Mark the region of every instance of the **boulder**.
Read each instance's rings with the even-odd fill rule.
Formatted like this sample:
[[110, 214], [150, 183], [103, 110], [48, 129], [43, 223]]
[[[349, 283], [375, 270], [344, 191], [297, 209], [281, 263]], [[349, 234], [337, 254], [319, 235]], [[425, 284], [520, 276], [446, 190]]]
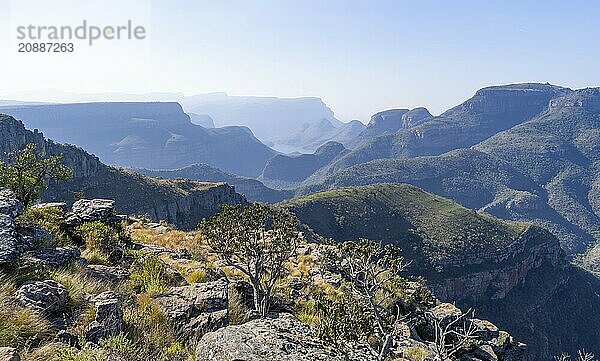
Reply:
[[4, 264], [9, 263], [17, 259], [20, 252], [19, 248], [19, 244], [15, 228], [15, 224], [10, 216], [4, 214], [0, 214], [0, 265]]
[[99, 199], [87, 200], [86, 198], [75, 202], [72, 207], [72, 215], [83, 222], [88, 222], [99, 221], [107, 223], [113, 222], [117, 220], [115, 209], [115, 200]]
[[376, 360], [375, 355], [370, 354], [368, 350], [354, 349], [346, 353], [340, 352], [333, 348], [326, 345], [317, 337], [312, 329], [289, 314], [271, 314], [266, 318], [258, 319], [239, 325], [225, 327], [213, 332], [208, 333], [201, 338], [196, 349], [196, 361], [223, 360], [265, 361], [314, 361], [337, 360]]
[[12, 347], [0, 347], [0, 361], [20, 361], [20, 357], [18, 353], [17, 349], [16, 349]]
[[35, 223], [31, 223], [27, 224], [20, 224], [18, 227], [17, 232], [20, 238], [20, 243], [27, 246], [28, 249], [34, 248], [34, 246], [42, 247], [46, 246], [46, 247], [50, 246], [54, 244], [54, 240], [52, 236], [47, 229], [40, 225]]
[[97, 344], [102, 340], [111, 337], [119, 335], [124, 329], [122, 308], [121, 310], [122, 302], [120, 296], [114, 292], [110, 291], [106, 291], [96, 296], [93, 300], [95, 304], [95, 320], [87, 326], [85, 333], [85, 337], [86, 341]]
[[218, 281], [203, 283], [197, 283], [186, 286], [174, 287], [167, 293], [155, 296], [154, 300], [161, 310], [165, 313], [178, 337], [187, 341], [193, 341], [197, 339], [207, 332], [213, 331], [228, 324], [228, 282], [226, 278], [222, 278]]
[[477, 348], [473, 351], [473, 355], [477, 357], [477, 359], [484, 361], [498, 361], [498, 357], [493, 350], [491, 346], [487, 345], [483, 345], [476, 347]]
[[65, 308], [67, 301], [68, 293], [65, 287], [57, 282], [52, 280], [46, 280], [42, 281], [29, 281], [25, 283], [17, 290], [15, 295], [17, 299], [23, 306], [41, 313], [51, 314], [59, 312]]
[[476, 319], [471, 319], [470, 321], [478, 330], [477, 335], [480, 340], [486, 341], [490, 341], [499, 337], [499, 330], [497, 326], [490, 322], [486, 320]]
[[439, 321], [441, 325], [445, 325], [453, 321], [462, 316], [462, 312], [459, 308], [452, 304], [448, 303], [441, 303], [429, 310], [429, 313], [433, 319]]

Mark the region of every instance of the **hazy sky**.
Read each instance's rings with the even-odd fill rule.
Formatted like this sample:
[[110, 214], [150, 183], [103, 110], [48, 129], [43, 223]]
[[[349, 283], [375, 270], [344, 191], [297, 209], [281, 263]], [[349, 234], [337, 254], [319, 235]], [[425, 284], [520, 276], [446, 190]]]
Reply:
[[[233, 95], [252, 95], [288, 97], [320, 96], [341, 119], [366, 119], [374, 112], [388, 108], [425, 106], [436, 114], [468, 98], [479, 88], [487, 85], [525, 81], [548, 82], [574, 87], [600, 86], [599, 3], [595, 1], [424, 1], [282, 0], [238, 1], [214, 0], [209, 1], [157, 0], [150, 1], [0, 0], [0, 92], [6, 94], [33, 89], [52, 88], [77, 92], [136, 92], [169, 91], [190, 94], [223, 91]], [[78, 25], [83, 18], [101, 25], [119, 25], [128, 19], [147, 28], [147, 40], [126, 42], [104, 41], [92, 46], [80, 43], [72, 54], [17, 54], [16, 26], [32, 24]]]

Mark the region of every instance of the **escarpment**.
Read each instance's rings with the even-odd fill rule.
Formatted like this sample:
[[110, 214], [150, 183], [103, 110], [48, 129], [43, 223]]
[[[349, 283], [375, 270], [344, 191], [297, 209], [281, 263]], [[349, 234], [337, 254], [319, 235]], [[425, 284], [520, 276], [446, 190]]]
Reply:
[[[558, 240], [548, 232], [536, 226], [530, 226], [515, 239], [514, 243], [503, 249], [482, 253], [466, 254], [444, 264], [443, 280], [431, 280], [431, 287], [440, 299], [448, 301], [452, 300], [457, 301], [469, 300], [477, 302], [489, 300], [502, 299], [516, 287], [525, 283], [530, 272], [543, 266], [547, 266], [559, 271], [567, 266], [564, 253], [560, 247]], [[481, 269], [484, 263], [486, 269]]]
[[98, 158], [75, 146], [59, 144], [45, 139], [41, 132], [27, 130], [21, 122], [9, 116], [0, 115], [0, 159], [30, 143], [34, 143], [38, 152], [52, 156], [63, 155], [62, 162], [74, 171], [71, 180], [58, 182], [52, 181], [42, 195], [42, 201], [64, 201], [71, 204], [79, 197], [115, 199], [117, 211], [122, 213], [147, 215], [156, 220], [165, 220], [185, 229], [193, 229], [200, 220], [217, 212], [220, 204], [237, 204], [246, 202], [245, 198], [235, 192], [234, 188], [223, 183], [198, 182], [187, 180], [164, 180], [151, 178], [126, 170], [105, 165]]

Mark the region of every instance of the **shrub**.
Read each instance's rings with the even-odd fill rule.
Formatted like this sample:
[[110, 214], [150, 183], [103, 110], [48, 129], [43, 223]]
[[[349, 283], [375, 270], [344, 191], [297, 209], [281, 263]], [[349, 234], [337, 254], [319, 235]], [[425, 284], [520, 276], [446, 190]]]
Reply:
[[35, 223], [45, 228], [53, 236], [54, 244], [40, 245], [37, 246], [57, 246], [57, 247], [70, 245], [74, 244], [73, 235], [69, 233], [64, 225], [64, 221], [66, 217], [66, 212], [62, 209], [58, 207], [50, 207], [46, 208], [28, 208], [23, 215], [19, 216], [20, 221]]
[[422, 348], [418, 347], [409, 347], [403, 351], [403, 357], [408, 360], [413, 361], [421, 361], [425, 360], [426, 357], [429, 356], [430, 352]]
[[200, 269], [196, 269], [185, 275], [185, 278], [188, 283], [204, 283], [208, 281], [208, 276], [206, 272], [204, 270]]
[[151, 255], [142, 255], [134, 260], [131, 270], [129, 281], [129, 285], [135, 290], [143, 293], [158, 294], [166, 292], [174, 282], [174, 278], [172, 274], [168, 272], [165, 265], [157, 256]]
[[163, 233], [159, 233], [154, 230], [147, 227], [142, 222], [138, 222], [130, 227], [131, 233], [131, 237], [134, 242], [145, 244], [152, 244], [172, 249], [184, 248], [190, 252], [194, 259], [205, 260], [208, 251], [206, 244], [199, 231], [186, 232], [178, 230], [169, 230]]
[[[181, 345], [175, 338], [166, 317], [152, 300], [150, 296], [146, 294], [141, 294], [136, 297], [134, 304], [124, 310], [124, 319], [128, 341], [122, 338], [114, 338], [103, 345], [109, 349], [111, 353], [115, 353], [127, 360], [186, 360], [192, 358], [192, 352]], [[133, 355], [131, 352], [133, 345]]]
[[49, 277], [64, 286], [68, 292], [68, 301], [70, 308], [75, 309], [80, 308], [86, 304], [86, 295], [91, 294], [98, 294], [111, 289], [108, 285], [92, 279], [86, 275], [82, 269], [78, 266], [74, 266], [70, 268], [52, 271], [49, 273]]
[[80, 226], [77, 229], [82, 238], [85, 243], [86, 251], [90, 254], [98, 253], [103, 256], [108, 257], [118, 249], [123, 246], [122, 231], [118, 226], [111, 226], [98, 221], [87, 222]]
[[300, 235], [297, 230], [298, 220], [292, 213], [283, 208], [256, 203], [246, 206], [222, 206], [221, 212], [210, 219], [202, 222], [200, 226], [213, 252], [228, 266], [240, 271], [247, 277], [253, 288], [255, 309], [263, 318], [268, 314], [271, 304], [275, 285], [284, 275], [289, 259], [296, 256], [296, 251], [301, 239]]

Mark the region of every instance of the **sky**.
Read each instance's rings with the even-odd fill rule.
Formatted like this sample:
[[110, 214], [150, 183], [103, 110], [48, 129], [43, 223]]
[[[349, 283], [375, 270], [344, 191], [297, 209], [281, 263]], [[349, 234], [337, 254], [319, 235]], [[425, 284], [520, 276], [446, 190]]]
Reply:
[[[436, 115], [470, 97], [480, 87], [517, 82], [548, 82], [575, 88], [600, 85], [600, 26], [600, 1], [576, 1], [491, 0], [482, 1], [322, 0], [193, 1], [175, 0], [107, 0], [103, 1], [61, 0], [0, 0], [0, 94], [0, 98], [16, 93], [38, 89], [57, 89], [73, 92], [181, 92], [187, 95], [214, 92], [226, 92], [231, 95], [245, 95], [291, 97], [318, 96], [343, 120], [359, 119], [365, 121], [375, 112], [389, 108], [425, 106]], [[83, 19], [100, 26], [120, 25], [130, 20], [146, 29], [146, 39], [130, 41], [98, 40], [93, 46], [79, 40], [73, 53], [17, 53], [16, 27], [30, 24], [49, 25], [79, 25]]]

